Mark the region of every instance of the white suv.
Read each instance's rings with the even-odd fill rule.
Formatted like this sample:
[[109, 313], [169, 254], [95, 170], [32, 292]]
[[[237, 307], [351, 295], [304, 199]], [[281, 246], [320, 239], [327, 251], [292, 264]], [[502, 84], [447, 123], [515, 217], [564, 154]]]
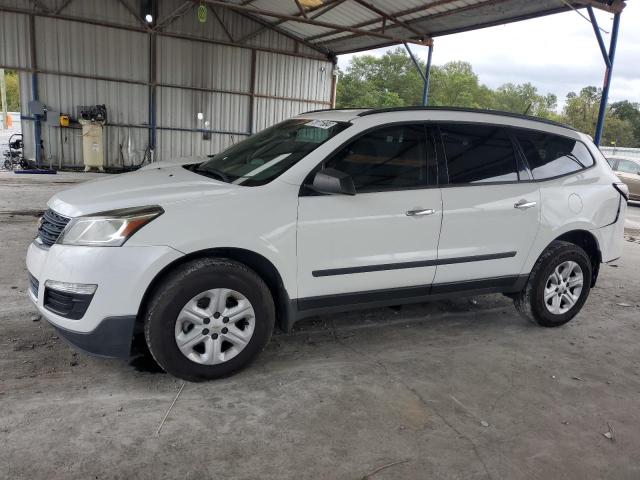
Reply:
[[520, 314], [543, 326], [552, 327], [566, 323], [579, 312], [596, 280], [600, 264], [621, 256], [627, 192], [589, 137], [563, 125], [517, 115], [457, 109], [418, 108], [377, 110], [333, 110], [310, 112], [268, 128], [202, 163], [152, 165], [138, 171], [84, 184], [53, 196], [26, 258], [31, 282], [30, 296], [41, 313], [69, 342], [90, 353], [114, 357], [129, 357], [133, 336], [144, 334], [149, 349], [162, 368], [180, 378], [197, 381], [229, 375], [244, 366], [264, 348], [276, 326], [286, 332], [302, 317], [341, 310], [425, 301], [445, 297], [500, 292], [512, 297]]

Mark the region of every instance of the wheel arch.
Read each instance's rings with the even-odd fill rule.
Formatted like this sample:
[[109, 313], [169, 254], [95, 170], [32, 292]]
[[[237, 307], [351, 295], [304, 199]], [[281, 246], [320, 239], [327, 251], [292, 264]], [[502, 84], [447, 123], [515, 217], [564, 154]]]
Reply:
[[289, 330], [291, 314], [290, 307], [290, 299], [278, 270], [271, 261], [262, 255], [253, 251], [241, 248], [223, 247], [225, 248], [211, 248], [192, 252], [177, 259], [166, 266], [154, 277], [145, 290], [138, 309], [137, 320], [140, 324], [143, 320], [143, 313], [149, 299], [159, 284], [174, 270], [187, 262], [200, 258], [214, 257], [231, 259], [243, 264], [255, 271], [267, 285], [272, 295], [276, 309], [276, 325], [285, 332]]
[[590, 258], [592, 266], [591, 288], [595, 286], [599, 271], [602, 258], [600, 247], [597, 239], [594, 234], [587, 230], [575, 229], [564, 233], [553, 240], [565, 241], [576, 245], [582, 248]]

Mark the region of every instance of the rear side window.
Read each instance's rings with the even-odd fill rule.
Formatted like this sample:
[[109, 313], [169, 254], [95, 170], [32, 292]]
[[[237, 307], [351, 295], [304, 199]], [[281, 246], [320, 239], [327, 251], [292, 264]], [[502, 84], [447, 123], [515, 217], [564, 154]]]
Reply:
[[444, 125], [440, 126], [441, 135], [444, 146], [450, 184], [458, 184], [518, 181], [516, 159], [512, 143], [505, 131], [502, 127], [469, 124], [465, 125]]
[[625, 173], [638, 174], [640, 171], [640, 165], [628, 160], [620, 160], [618, 165], [617, 170], [618, 171]]
[[437, 165], [434, 142], [427, 139], [426, 128], [423, 124], [400, 124], [374, 130], [353, 141], [325, 163], [324, 167], [336, 169], [352, 176], [357, 192], [395, 190], [437, 184]]
[[594, 165], [594, 160], [587, 148], [582, 142], [572, 139], [542, 132], [518, 130], [514, 130], [513, 133], [520, 145], [527, 160], [534, 179], [541, 180], [555, 177], [579, 171]]

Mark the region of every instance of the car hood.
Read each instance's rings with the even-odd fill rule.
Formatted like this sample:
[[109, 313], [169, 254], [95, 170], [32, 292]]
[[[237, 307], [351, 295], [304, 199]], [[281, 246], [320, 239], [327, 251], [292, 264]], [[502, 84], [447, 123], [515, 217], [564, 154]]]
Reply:
[[186, 201], [197, 198], [240, 193], [248, 187], [242, 187], [215, 180], [190, 171], [180, 166], [159, 166], [154, 168], [148, 168], [129, 173], [115, 175], [86, 182], [54, 195], [48, 202], [48, 207], [65, 216], [73, 217], [122, 208], [152, 205], [164, 205]]

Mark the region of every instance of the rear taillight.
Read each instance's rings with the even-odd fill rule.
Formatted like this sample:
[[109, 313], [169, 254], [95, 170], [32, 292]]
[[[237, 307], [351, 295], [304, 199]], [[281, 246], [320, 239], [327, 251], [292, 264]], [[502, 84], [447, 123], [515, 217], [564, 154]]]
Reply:
[[629, 190], [627, 185], [621, 182], [615, 182], [617, 183], [613, 183], [613, 187], [621, 194], [623, 198], [627, 201], [629, 200]]

